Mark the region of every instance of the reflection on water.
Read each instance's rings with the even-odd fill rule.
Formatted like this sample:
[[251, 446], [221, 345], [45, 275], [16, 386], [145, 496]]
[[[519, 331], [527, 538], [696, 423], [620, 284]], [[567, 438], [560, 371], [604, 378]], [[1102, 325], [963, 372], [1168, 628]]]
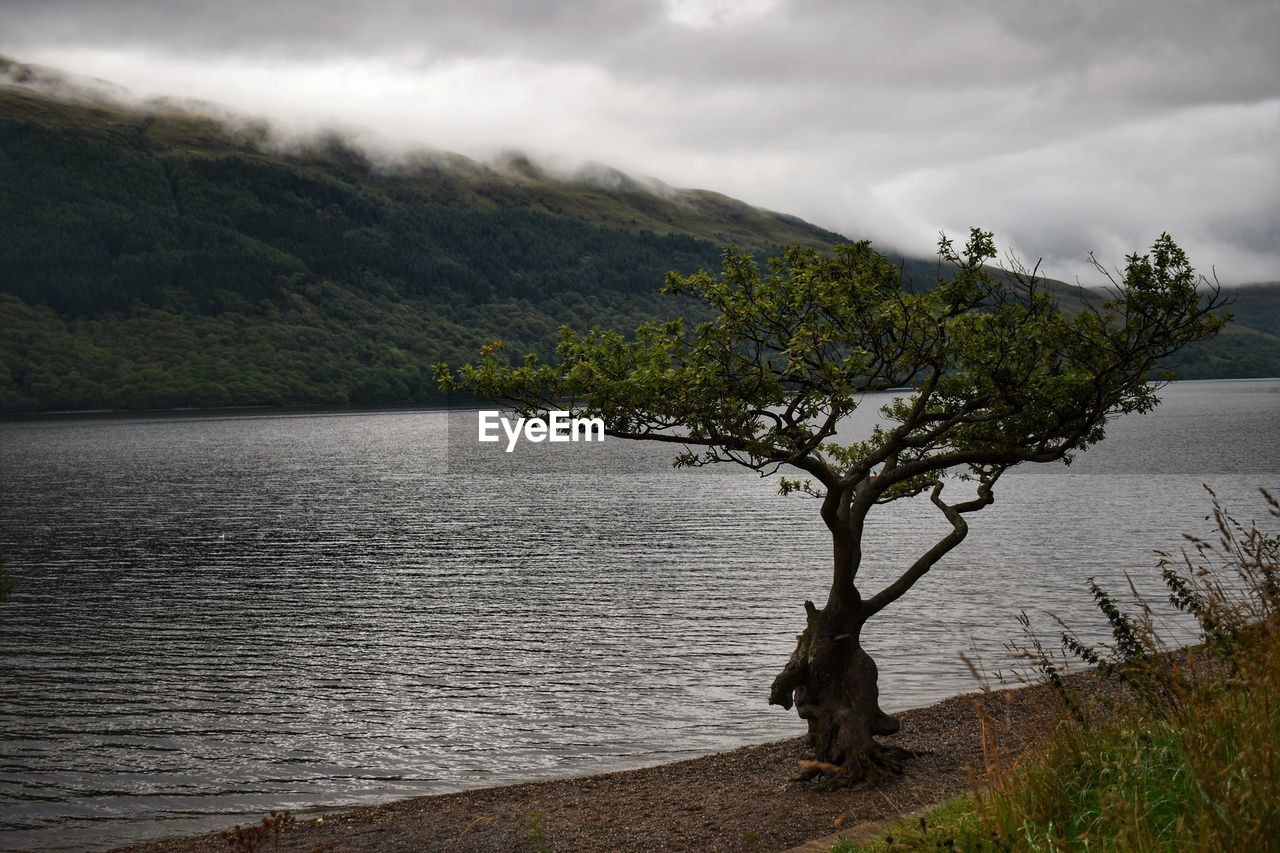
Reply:
[[[812, 499], [777, 497], [775, 483], [740, 470], [672, 471], [669, 448], [613, 442], [580, 469], [548, 476], [529, 465], [502, 478], [472, 477], [446, 459], [444, 412], [364, 414], [50, 419], [0, 424], [0, 547], [20, 590], [0, 611], [0, 848], [102, 846], [138, 838], [227, 826], [270, 809], [337, 806], [542, 776], [613, 770], [802, 732], [795, 715], [764, 704], [769, 684], [803, 625], [802, 600], [824, 597], [828, 545]], [[1264, 514], [1256, 486], [1280, 487], [1280, 381], [1185, 383], [1169, 388], [1156, 415], [1117, 422], [1109, 439], [1070, 467], [1030, 466], [1005, 476], [995, 505], [972, 519], [970, 539], [867, 631], [889, 710], [922, 704], [974, 688], [956, 653], [975, 643], [992, 660], [1023, 607], [1090, 619], [1083, 579], [1094, 574], [1119, 589], [1128, 570], [1154, 592], [1151, 549], [1176, 545], [1183, 531], [1205, 531], [1207, 481], [1243, 516]], [[870, 528], [866, 582], [882, 582], [942, 529], [924, 504], [883, 514]]]

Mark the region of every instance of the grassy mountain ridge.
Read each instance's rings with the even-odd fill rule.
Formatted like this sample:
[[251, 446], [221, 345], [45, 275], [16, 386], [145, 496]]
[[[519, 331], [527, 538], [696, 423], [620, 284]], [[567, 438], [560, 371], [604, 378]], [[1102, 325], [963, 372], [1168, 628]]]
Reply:
[[[514, 154], [491, 164], [437, 151], [379, 163], [333, 136], [282, 144], [265, 124], [223, 116], [207, 105], [141, 104], [65, 82], [56, 73], [1, 60], [0, 123], [0, 411], [280, 404], [375, 404], [436, 399], [430, 366], [438, 359], [470, 359], [481, 344], [501, 337], [513, 352], [550, 348], [559, 324], [630, 326], [697, 310], [693, 305], [658, 294], [665, 271], [717, 267], [723, 246], [731, 243], [764, 255], [794, 242], [822, 248], [843, 239], [836, 233], [708, 191], [675, 189], [597, 166], [559, 175]], [[1254, 300], [1271, 325], [1242, 336], [1235, 354], [1202, 356], [1187, 367], [1211, 371], [1254, 369], [1280, 328], [1265, 289]], [[935, 264], [906, 260], [907, 273], [930, 282]]]

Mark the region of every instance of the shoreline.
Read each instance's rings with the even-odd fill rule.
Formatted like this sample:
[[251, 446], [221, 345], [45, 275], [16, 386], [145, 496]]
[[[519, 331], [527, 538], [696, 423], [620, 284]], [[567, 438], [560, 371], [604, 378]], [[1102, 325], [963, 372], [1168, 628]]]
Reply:
[[[877, 785], [834, 790], [790, 782], [807, 753], [803, 736], [700, 757], [600, 774], [518, 783], [402, 799], [299, 819], [279, 834], [279, 851], [407, 851], [453, 850], [483, 853], [524, 849], [568, 851], [726, 850], [788, 850], [820, 840], [833, 844], [837, 835], [858, 834], [887, 819], [910, 813], [970, 790], [983, 779], [983, 748], [978, 708], [988, 717], [988, 737], [995, 728], [1006, 761], [1032, 751], [1062, 718], [1064, 709], [1058, 697], [1044, 684], [960, 695], [927, 707], [900, 712], [903, 731], [882, 741], [918, 752], [901, 775]], [[114, 853], [174, 851], [202, 853], [232, 849], [221, 832], [166, 838], [113, 849]], [[1068, 676], [1071, 686], [1089, 698], [1104, 698], [1120, 689], [1087, 671]], [[268, 839], [263, 849], [276, 849]]]
[[[445, 400], [405, 401], [390, 403], [362, 404], [312, 403], [253, 404], [204, 407], [190, 406], [152, 408], [99, 408], [32, 410], [0, 412], [0, 422], [71, 418], [82, 416], [88, 418], [106, 416], [132, 417], [176, 415], [198, 415], [219, 416], [243, 414], [366, 414], [470, 410], [486, 403], [479, 398], [463, 403]], [[1171, 380], [1162, 384], [1173, 385], [1218, 382], [1270, 382], [1280, 380], [1279, 376], [1229, 376]], [[887, 389], [887, 394], [913, 390], [909, 388]]]

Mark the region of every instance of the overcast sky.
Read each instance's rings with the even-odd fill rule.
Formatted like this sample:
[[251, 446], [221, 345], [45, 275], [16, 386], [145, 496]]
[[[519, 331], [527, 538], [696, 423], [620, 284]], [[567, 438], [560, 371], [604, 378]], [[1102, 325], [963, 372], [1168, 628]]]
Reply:
[[1083, 258], [1091, 250], [1114, 264], [1167, 229], [1206, 273], [1214, 265], [1224, 282], [1280, 279], [1280, 0], [1113, 0], [876, 2], [783, 0], [453, 0], [449, 2], [298, 0], [0, 0], [0, 53], [114, 81], [139, 93], [198, 97], [275, 119], [293, 130], [343, 127], [374, 148], [429, 146], [480, 155], [514, 147], [567, 165], [590, 160], [678, 185], [713, 189], [913, 254], [929, 254], [940, 229], [958, 233], [978, 224], [1058, 277], [1086, 276]]

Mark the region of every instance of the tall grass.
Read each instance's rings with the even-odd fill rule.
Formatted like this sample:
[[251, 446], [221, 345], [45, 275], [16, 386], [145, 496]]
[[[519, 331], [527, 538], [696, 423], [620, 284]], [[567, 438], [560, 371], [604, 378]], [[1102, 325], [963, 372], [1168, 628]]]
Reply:
[[[1111, 594], [1090, 581], [1092, 596], [1111, 628], [1113, 642], [1095, 647], [1082, 642], [1065, 624], [1060, 639], [1065, 654], [1096, 666], [1100, 677], [1123, 681], [1122, 699], [1105, 704], [1085, 702], [1061, 676], [1061, 657], [1050, 654], [1035, 636], [1016, 647], [1043, 680], [1057, 691], [1070, 710], [1043, 752], [1015, 766], [993, 758], [986, 768], [986, 784], [968, 799], [893, 830], [869, 844], [835, 849], [1094, 850], [1280, 851], [1280, 538], [1239, 523], [1212, 497], [1216, 533], [1210, 540], [1189, 536], [1180, 552], [1159, 552], [1161, 570], [1171, 605], [1195, 618], [1201, 643], [1177, 650], [1161, 636], [1152, 608], [1138, 597], [1136, 613], [1127, 613]], [[1280, 504], [1264, 490], [1272, 519], [1280, 519]]]
[[1239, 648], [1246, 657], [1236, 675], [1215, 686], [1180, 692], [1158, 704], [1141, 700], [1103, 720], [1063, 725], [1039, 759], [992, 781], [991, 792], [977, 797], [977, 811], [983, 822], [1007, 848], [1043, 850], [1072, 849], [1262, 851], [1280, 847], [1280, 636], [1272, 627]]

